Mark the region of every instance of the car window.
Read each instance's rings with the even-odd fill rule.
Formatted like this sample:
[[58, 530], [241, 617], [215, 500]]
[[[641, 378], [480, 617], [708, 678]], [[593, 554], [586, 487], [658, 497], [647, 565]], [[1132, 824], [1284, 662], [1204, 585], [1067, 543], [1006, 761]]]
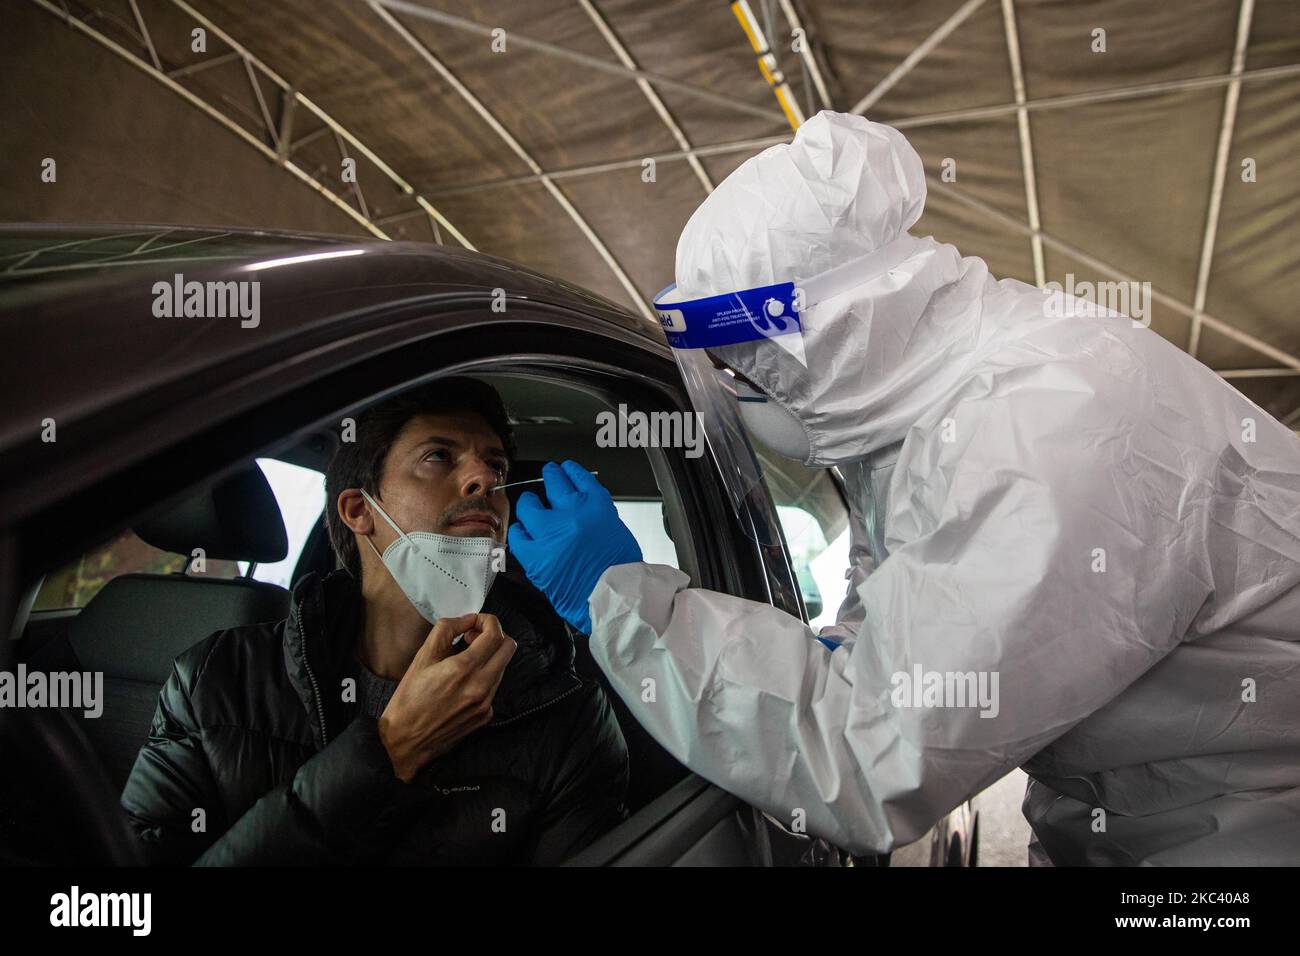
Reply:
[[32, 609], [38, 611], [83, 608], [111, 579], [130, 573], [162, 574], [181, 571], [185, 564], [185, 557], [156, 549], [127, 530], [106, 544], [88, 552], [59, 570], [46, 576]]
[[[667, 565], [691, 574], [693, 566], [689, 534], [678, 514], [680, 507], [674, 500], [677, 492], [668, 475], [664, 450], [602, 439], [602, 423], [606, 417], [637, 412], [637, 406], [622, 398], [557, 379], [501, 375], [485, 377], [502, 395], [510, 411], [517, 451], [511, 470], [511, 482], [537, 482], [547, 461], [571, 459], [597, 473], [599, 481], [609, 490], [621, 518], [633, 533], [647, 562]], [[544, 486], [539, 483], [511, 489], [512, 505], [516, 510], [520, 495], [529, 492], [545, 498]], [[675, 535], [668, 529], [684, 525]]]
[[[649, 562], [677, 567], [695, 580], [703, 550], [692, 530], [701, 523], [692, 481], [676, 483], [686, 472], [673, 449], [600, 444], [594, 418], [610, 408], [602, 385], [503, 374], [493, 378], [516, 414], [518, 481], [534, 481], [547, 461], [573, 458], [600, 474]], [[90, 741], [120, 794], [141, 747], [148, 746], [154, 699], [177, 653], [218, 629], [254, 621], [272, 622], [285, 613], [261, 588], [235, 589], [194, 587], [173, 589], [174, 604], [164, 588], [140, 588], [132, 598], [137, 602], [107, 629], [108, 615], [84, 618], [54, 614], [30, 623], [24, 638], [41, 642], [30, 650], [59, 647], [71, 628], [81, 626], [77, 647], [95, 642], [107, 661], [120, 658], [123, 665], [105, 667], [106, 681], [131, 682], [133, 697], [109, 695], [103, 712], [111, 719], [91, 725]], [[259, 564], [208, 559], [203, 577], [246, 575], [287, 588], [310, 543], [313, 549], [326, 503], [324, 474], [329, 448], [313, 450], [298, 431], [278, 445], [268, 445], [256, 463], [266, 477], [284, 520], [289, 546], [284, 560]], [[613, 827], [626, 810], [643, 808], [686, 776], [686, 770], [640, 726], [623, 701], [607, 686], [602, 722], [617, 721], [626, 755], [609, 753], [616, 735], [593, 736], [591, 746], [608, 764], [609, 775], [591, 782], [592, 793], [605, 793], [615, 775], [628, 774], [627, 790], [618, 807], [612, 806], [605, 822]], [[46, 580], [38, 608], [84, 607], [109, 579], [128, 573], [186, 573], [187, 555], [163, 553], [127, 530], [109, 543], [86, 554]], [[573, 667], [587, 681], [603, 680], [586, 641], [575, 641]], [[240, 762], [222, 767], [230, 787], [269, 785], [270, 776], [238, 779], [250, 770]], [[563, 760], [575, 741], [565, 726], [562, 740], [546, 740], [538, 750], [548, 759]], [[478, 828], [466, 826], [462, 835], [467, 854], [477, 853]], [[274, 675], [250, 672], [233, 675], [237, 682], [273, 682]], [[303, 704], [290, 688], [284, 704], [287, 713]], [[149, 668], [151, 687], [136, 678], [141, 662]], [[556, 702], [568, 697], [568, 683], [556, 681]], [[146, 627], [141, 623], [164, 619], [166, 627]], [[240, 620], [240, 613], [265, 615]], [[519, 704], [537, 705], [521, 695]], [[525, 485], [517, 491], [541, 490]]]
[[[111, 579], [130, 573], [159, 574], [178, 573], [186, 570], [187, 556], [160, 551], [127, 530], [104, 545], [88, 552], [51, 575], [47, 575], [33, 606], [33, 612], [83, 608]], [[282, 561], [257, 565], [253, 571], [253, 579], [288, 587], [291, 576], [311, 530], [321, 517], [324, 505], [324, 476], [321, 472], [269, 458], [256, 459], [273, 490], [288, 532], [289, 550]], [[247, 575], [249, 563], [208, 558], [202, 576], [210, 578], [229, 579]]]
[[800, 507], [778, 505], [777, 509], [811, 625], [814, 629], [835, 623], [836, 614], [845, 592], [845, 577], [849, 548], [849, 532], [847, 523], [838, 537], [828, 543], [822, 525], [812, 513]]
[[[271, 458], [258, 458], [257, 463], [267, 478], [279, 506], [288, 536], [288, 551], [284, 560], [256, 565], [252, 575], [254, 579], [289, 588], [292, 576], [310, 533], [321, 519], [325, 503], [325, 477], [322, 472]], [[241, 570], [246, 574], [248, 564], [241, 562]]]
[[849, 510], [829, 470], [815, 469], [760, 449], [766, 484], [775, 504], [811, 625], [815, 629], [834, 623], [846, 589], [845, 576], [849, 552]]
[[621, 518], [631, 531], [641, 548], [644, 560], [648, 563], [668, 565], [679, 569], [677, 550], [664, 525], [663, 502], [658, 500], [641, 500], [615, 499], [615, 505]]

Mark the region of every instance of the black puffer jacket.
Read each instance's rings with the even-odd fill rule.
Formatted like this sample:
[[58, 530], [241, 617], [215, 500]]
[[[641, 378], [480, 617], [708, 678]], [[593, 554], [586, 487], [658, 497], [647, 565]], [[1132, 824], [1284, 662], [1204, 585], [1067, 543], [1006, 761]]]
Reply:
[[134, 766], [121, 800], [151, 862], [158, 864], [246, 865], [359, 863], [452, 864], [557, 863], [620, 820], [629, 771], [626, 745], [602, 688], [576, 675], [572, 638], [538, 592], [520, 580], [498, 574], [484, 607], [519, 644], [495, 696], [493, 720], [422, 770], [408, 785], [396, 778], [375, 722], [344, 696], [344, 680], [357, 677], [355, 649], [364, 607], [357, 584], [346, 571], [337, 571], [322, 579], [312, 574], [296, 588], [288, 621], [219, 631], [179, 656], [161, 695], [149, 738]]

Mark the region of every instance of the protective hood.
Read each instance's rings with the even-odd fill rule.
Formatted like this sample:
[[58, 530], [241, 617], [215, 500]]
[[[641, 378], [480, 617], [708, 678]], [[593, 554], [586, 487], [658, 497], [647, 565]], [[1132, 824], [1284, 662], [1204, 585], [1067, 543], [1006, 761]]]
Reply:
[[752, 805], [854, 853], [886, 852], [917, 842], [951, 810], [1019, 765], [1034, 779], [1022, 808], [1048, 858], [1056, 864], [1293, 865], [1300, 857], [1300, 447], [1292, 432], [1191, 356], [1131, 318], [1011, 279], [993, 281], [982, 261], [930, 240], [905, 237], [921, 208], [920, 163], [896, 132], [853, 118], [821, 114], [791, 144], [763, 152], [720, 186], [685, 229], [678, 255], [681, 301], [661, 293], [659, 314], [675, 356], [714, 352], [796, 413], [812, 439], [812, 462], [843, 462], [894, 445], [843, 471], [851, 515], [849, 588], [833, 626], [820, 633], [773, 605], [699, 588], [676, 568], [635, 562], [608, 568], [589, 600], [592, 657], [644, 729], [681, 763]]
[[980, 296], [993, 284], [980, 260], [963, 260], [953, 247], [907, 235], [922, 213], [927, 190], [920, 157], [898, 131], [858, 116], [822, 111], [800, 128], [792, 143], [774, 146], [745, 162], [702, 203], [685, 227], [676, 250], [676, 284], [683, 297], [703, 297], [786, 281], [800, 283], [841, 267], [857, 273], [837, 294], [801, 310], [802, 338], [794, 350], [777, 338], [716, 347], [709, 351], [751, 380], [798, 418], [808, 433], [810, 453], [804, 464], [831, 465], [855, 460], [896, 441], [954, 384], [980, 339]]

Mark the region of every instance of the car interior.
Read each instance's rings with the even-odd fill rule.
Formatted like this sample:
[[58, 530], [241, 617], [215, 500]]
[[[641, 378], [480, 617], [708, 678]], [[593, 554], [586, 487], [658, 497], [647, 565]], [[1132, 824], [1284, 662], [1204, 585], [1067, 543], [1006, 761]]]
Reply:
[[[159, 693], [178, 654], [219, 629], [283, 619], [290, 611], [290, 590], [305, 574], [326, 574], [338, 566], [323, 521], [323, 473], [341, 439], [336, 428], [299, 435], [135, 523], [130, 531], [138, 546], [177, 556], [174, 571], [102, 571], [107, 579], [81, 607], [62, 607], [48, 575], [22, 630], [21, 659], [46, 671], [94, 670], [104, 673], [104, 714], [94, 720], [75, 715], [115, 789], [120, 792], [148, 735]], [[510, 482], [539, 478], [545, 461], [571, 458], [598, 472], [651, 561], [674, 564], [697, 580], [695, 547], [661, 449], [597, 447], [596, 414], [613, 409], [606, 398], [590, 390], [537, 375], [479, 375], [498, 389], [511, 413], [517, 446]], [[634, 812], [687, 776], [687, 771], [638, 724], [592, 660], [585, 636], [576, 642], [579, 673], [604, 685], [627, 742], [631, 768], [627, 805]], [[319, 492], [291, 500], [267, 478], [287, 466], [317, 481]], [[540, 483], [508, 488], [512, 509], [524, 491], [542, 493]], [[510, 558], [505, 574], [523, 575]], [[291, 543], [286, 519], [297, 527]], [[262, 572], [280, 566], [279, 576]]]
[[[102, 716], [87, 720], [79, 710], [66, 712], [68, 738], [56, 746], [93, 748], [111, 792], [121, 792], [148, 734], [159, 695], [177, 655], [214, 632], [228, 627], [281, 620], [290, 613], [290, 591], [307, 574], [325, 575], [338, 566], [325, 526], [324, 471], [342, 439], [343, 415], [337, 423], [296, 433], [189, 490], [159, 487], [153, 496], [160, 504], [108, 542], [89, 542], [80, 560], [48, 574], [32, 591], [14, 632], [21, 635], [18, 659], [45, 671], [100, 671], [104, 679]], [[617, 410], [621, 399], [597, 385], [536, 369], [475, 373], [499, 391], [509, 411], [517, 447], [510, 483], [539, 478], [546, 461], [572, 458], [600, 475], [649, 562], [674, 565], [700, 584], [703, 560], [670, 458], [680, 449], [599, 447], [597, 415]], [[595, 663], [583, 635], [576, 644], [578, 673], [604, 686], [629, 748], [630, 778], [626, 804], [631, 814], [659, 799], [672, 800], [670, 792], [690, 774], [641, 727]], [[775, 499], [790, 511], [816, 526], [823, 547], [845, 529], [848, 513], [837, 486], [824, 471], [811, 471], [760, 451]], [[54, 850], [47, 836], [62, 812], [57, 805], [21, 807], [26, 797], [0, 781], [0, 856], [23, 862], [81, 860], [74, 838], [65, 834], [61, 850]], [[811, 616], [822, 608], [816, 585], [800, 571], [801, 598]], [[539, 482], [508, 488], [512, 512], [524, 491], [545, 495]], [[509, 556], [505, 574], [524, 580], [522, 571]]]

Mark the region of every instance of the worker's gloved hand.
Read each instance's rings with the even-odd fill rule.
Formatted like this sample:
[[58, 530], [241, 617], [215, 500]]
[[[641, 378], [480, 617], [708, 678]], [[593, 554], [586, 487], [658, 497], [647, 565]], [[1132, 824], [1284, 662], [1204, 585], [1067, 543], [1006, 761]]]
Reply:
[[520, 496], [516, 511], [517, 521], [509, 527], [508, 544], [531, 582], [545, 594], [559, 615], [584, 634], [592, 632], [588, 601], [603, 573], [612, 566], [642, 561], [642, 552], [637, 542], [620, 517], [609, 493], [588, 470], [571, 460], [559, 465], [551, 461], [542, 468], [549, 509], [531, 491]]

